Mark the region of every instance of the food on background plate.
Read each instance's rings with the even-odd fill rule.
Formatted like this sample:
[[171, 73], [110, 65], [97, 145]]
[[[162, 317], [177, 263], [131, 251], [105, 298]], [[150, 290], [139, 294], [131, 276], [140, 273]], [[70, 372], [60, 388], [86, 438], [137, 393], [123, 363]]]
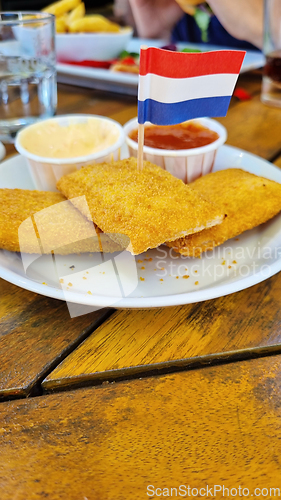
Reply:
[[56, 17], [59, 17], [72, 10], [76, 8], [82, 0], [60, 0], [58, 1], [53, 3], [42, 9], [42, 12], [44, 12], [52, 14]]
[[[128, 73], [139, 74], [139, 60], [140, 56], [139, 53], [133, 52], [128, 52], [127, 50], [123, 50], [121, 53], [112, 59], [106, 60], [85, 59], [81, 60], [76, 60], [64, 59], [64, 57], [59, 57], [59, 62], [74, 65], [98, 68], [110, 69], [110, 71], [123, 72]], [[169, 44], [171, 45], [160, 47], [167, 50], [178, 51], [177, 46], [173, 44]], [[201, 50], [187, 47], [188, 48], [181, 49], [181, 52], [201, 52]], [[63, 27], [67, 21], [64, 17], [62, 20], [62, 29], [64, 29]]]
[[120, 72], [139, 74], [139, 54], [135, 54], [123, 53], [116, 61], [109, 63], [109, 67], [111, 71]]
[[[175, 125], [161, 126], [153, 125], [144, 127], [144, 145], [150, 147], [160, 149], [178, 150], [191, 149], [204, 146], [217, 140], [219, 137], [218, 133], [200, 124], [193, 121], [189, 121]], [[138, 142], [138, 129], [135, 129], [129, 133], [129, 137], [136, 142]]]
[[[131, 240], [127, 249], [134, 255], [140, 254], [150, 248], [155, 248], [166, 241], [202, 230], [202, 229], [222, 222], [224, 218], [224, 212], [211, 203], [207, 201], [181, 181], [159, 167], [145, 161], [142, 170], [138, 169], [135, 157], [107, 164], [97, 164], [83, 169], [63, 177], [57, 182], [57, 188], [70, 200], [75, 197], [85, 195], [92, 219], [98, 226], [104, 232], [118, 235], [115, 240], [124, 247], [124, 243], [120, 235], [124, 235]], [[79, 207], [83, 214], [87, 217], [86, 213]]]
[[[111, 71], [131, 73], [138, 74], [139, 72], [139, 55], [138, 53], [123, 51], [118, 58], [114, 61], [109, 62], [108, 66]], [[161, 47], [162, 49], [174, 51], [178, 51], [177, 45], [171, 44]], [[182, 52], [201, 52], [201, 50], [193, 48], [185, 48], [180, 50]]]
[[[90, 222], [60, 193], [14, 189], [0, 189], [0, 248], [15, 252], [51, 254], [54, 249], [57, 254], [66, 255], [74, 253], [97, 252], [114, 252], [122, 248]], [[41, 241], [39, 245], [38, 237]]]
[[106, 33], [111, 32], [115, 33], [120, 31], [119, 25], [110, 21], [103, 16], [99, 15], [89, 15], [75, 20], [69, 24], [68, 29], [69, 27], [69, 32], [74, 33], [84, 32], [85, 33], [104, 32]]
[[55, 28], [57, 33], [65, 33], [67, 28], [67, 15], [64, 15], [56, 19], [55, 22]]
[[75, 21], [84, 17], [86, 13], [85, 10], [85, 5], [82, 1], [81, 3], [77, 5], [77, 7], [72, 10], [67, 16], [67, 27], [68, 27]]
[[64, 14], [59, 17], [56, 17], [55, 24], [57, 33], [66, 33], [69, 29], [70, 25], [79, 19], [84, 17], [85, 15], [85, 4], [81, 1], [74, 9], [70, 11], [70, 13], [65, 12]]
[[85, 4], [80, 0], [61, 0], [51, 4], [43, 9], [42, 11], [55, 15], [56, 19], [56, 29], [57, 33], [64, 33], [68, 32], [75, 33], [93, 33], [97, 32], [112, 33], [120, 32], [120, 26], [103, 16], [98, 14], [94, 15], [85, 15]]
[[86, 156], [103, 150], [115, 144], [120, 136], [120, 132], [118, 128], [112, 125], [111, 121], [102, 121], [98, 118], [88, 118], [85, 122], [77, 123], [71, 123], [71, 117], [68, 125], [63, 125], [52, 119], [40, 122], [23, 130], [20, 135], [20, 143], [28, 152], [41, 157], [52, 158], [72, 158]]
[[227, 216], [221, 224], [216, 226], [174, 241], [167, 242], [167, 245], [183, 255], [199, 257], [203, 251], [211, 250], [215, 247], [234, 237], [267, 221], [280, 212], [281, 208], [281, 185], [275, 182], [235, 168], [218, 171], [204, 176], [189, 184], [192, 188], [224, 211]]
[[[123, 50], [118, 57], [111, 60], [104, 61], [98, 60], [88, 60], [86, 59], [78, 61], [65, 60], [61, 59], [60, 62], [64, 62], [68, 64], [90, 67], [96, 68], [100, 68], [109, 69], [114, 72], [123, 72], [128, 73], [139, 74], [139, 60], [140, 56], [139, 53], [133, 52], [128, 52], [127, 50]], [[172, 44], [165, 46], [161, 47], [162, 49], [174, 51], [178, 51], [177, 45]], [[201, 50], [187, 47], [188, 48], [181, 49], [181, 52], [201, 52]]]

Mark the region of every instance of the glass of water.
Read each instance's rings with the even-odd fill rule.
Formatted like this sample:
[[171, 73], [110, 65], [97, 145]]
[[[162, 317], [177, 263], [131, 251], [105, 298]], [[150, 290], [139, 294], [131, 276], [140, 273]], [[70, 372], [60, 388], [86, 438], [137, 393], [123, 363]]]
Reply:
[[55, 19], [53, 15], [39, 12], [0, 12], [0, 141], [12, 143], [16, 134], [21, 128], [34, 122], [39, 119], [51, 117], [55, 113], [57, 102], [56, 73], [55, 38]]

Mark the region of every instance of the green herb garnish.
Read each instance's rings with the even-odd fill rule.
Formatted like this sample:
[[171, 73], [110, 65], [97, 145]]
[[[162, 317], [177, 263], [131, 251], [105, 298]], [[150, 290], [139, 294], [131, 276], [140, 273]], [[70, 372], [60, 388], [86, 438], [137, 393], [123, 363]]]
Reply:
[[209, 11], [204, 9], [204, 10], [198, 7], [197, 7], [194, 14], [194, 18], [198, 26], [201, 31], [201, 37], [203, 42], [207, 43], [208, 41], [208, 29], [210, 21], [211, 16]]

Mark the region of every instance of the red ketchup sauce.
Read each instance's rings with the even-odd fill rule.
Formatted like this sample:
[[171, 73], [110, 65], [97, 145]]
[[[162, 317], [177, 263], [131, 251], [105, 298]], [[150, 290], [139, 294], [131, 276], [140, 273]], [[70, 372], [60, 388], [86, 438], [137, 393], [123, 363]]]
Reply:
[[[176, 150], [189, 149], [201, 147], [211, 143], [218, 139], [219, 135], [215, 132], [197, 123], [191, 122], [187, 122], [176, 125], [166, 126], [161, 126], [153, 125], [145, 127], [144, 138], [144, 145], [153, 148], [169, 150]], [[130, 138], [136, 142], [138, 142], [138, 129], [134, 129], [129, 135]]]

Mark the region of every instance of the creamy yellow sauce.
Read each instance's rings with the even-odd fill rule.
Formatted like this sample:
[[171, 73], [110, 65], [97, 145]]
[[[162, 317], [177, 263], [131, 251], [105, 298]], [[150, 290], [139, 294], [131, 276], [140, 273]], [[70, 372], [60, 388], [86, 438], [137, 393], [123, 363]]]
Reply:
[[22, 131], [20, 142], [23, 147], [29, 152], [42, 157], [53, 158], [73, 158], [88, 155], [104, 149], [112, 145], [118, 140], [119, 134], [119, 130], [115, 125], [108, 121], [103, 121], [97, 118], [90, 118], [83, 123], [71, 123], [66, 126], [62, 126], [57, 122], [49, 120], [37, 124]]

